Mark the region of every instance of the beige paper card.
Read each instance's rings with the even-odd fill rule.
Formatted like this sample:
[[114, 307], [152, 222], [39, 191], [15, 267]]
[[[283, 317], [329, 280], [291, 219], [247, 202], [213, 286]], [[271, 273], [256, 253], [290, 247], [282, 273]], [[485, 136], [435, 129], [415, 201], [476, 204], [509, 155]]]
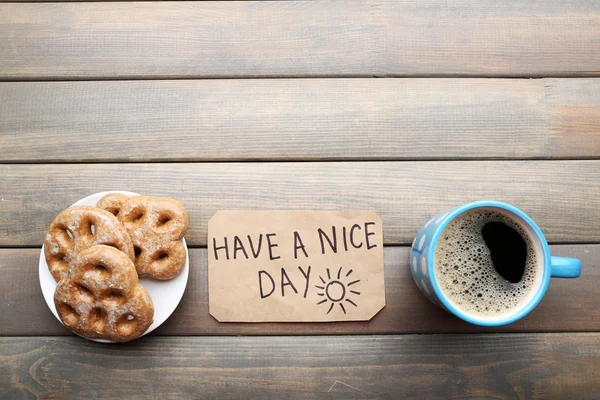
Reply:
[[208, 257], [209, 303], [211, 315], [221, 322], [312, 322], [369, 320], [385, 306], [385, 294], [382, 223], [376, 213], [367, 211], [259, 211], [234, 210], [217, 212], [208, 224]]

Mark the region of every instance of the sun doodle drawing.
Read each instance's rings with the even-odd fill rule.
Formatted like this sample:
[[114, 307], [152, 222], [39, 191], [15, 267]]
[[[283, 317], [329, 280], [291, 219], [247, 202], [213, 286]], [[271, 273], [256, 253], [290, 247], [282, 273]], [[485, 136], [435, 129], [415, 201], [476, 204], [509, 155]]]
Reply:
[[[322, 290], [316, 294], [324, 298], [317, 303], [317, 305], [330, 304], [326, 314], [330, 313], [337, 303], [345, 315], [346, 313], [345, 302], [354, 306], [354, 307], [358, 307], [356, 303], [351, 299], [349, 298], [349, 294], [360, 296], [360, 292], [351, 289], [352, 286], [360, 282], [360, 280], [351, 280], [350, 275], [354, 272], [351, 268], [342, 279], [342, 272], [343, 267], [340, 267], [337, 272], [337, 278], [332, 280], [330, 269], [327, 267], [327, 280], [319, 275], [322, 285], [314, 285], [317, 289]], [[341, 282], [343, 279], [349, 281], [348, 283]]]

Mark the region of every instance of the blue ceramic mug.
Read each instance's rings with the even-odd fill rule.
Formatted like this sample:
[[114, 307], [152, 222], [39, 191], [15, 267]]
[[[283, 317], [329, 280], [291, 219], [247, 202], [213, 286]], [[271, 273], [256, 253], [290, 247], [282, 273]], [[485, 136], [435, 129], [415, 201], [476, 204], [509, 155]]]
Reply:
[[[471, 323], [484, 326], [498, 326], [508, 324], [518, 320], [528, 314], [540, 301], [544, 295], [550, 282], [550, 277], [571, 278], [578, 278], [581, 273], [581, 262], [576, 259], [551, 256], [547, 241], [539, 228], [530, 217], [520, 210], [505, 203], [494, 201], [480, 201], [467, 204], [439, 214], [430, 219], [419, 231], [412, 245], [410, 256], [410, 266], [413, 277], [420, 290], [430, 301], [458, 317]], [[434, 262], [435, 252], [443, 232], [450, 222], [463, 213], [476, 209], [483, 211], [490, 211], [500, 214], [517, 223], [527, 236], [531, 244], [535, 247], [538, 273], [532, 287], [528, 288], [527, 295], [518, 306], [512, 307], [508, 313], [504, 312], [496, 315], [483, 315], [468, 310], [449, 297], [443, 290], [436, 273]]]

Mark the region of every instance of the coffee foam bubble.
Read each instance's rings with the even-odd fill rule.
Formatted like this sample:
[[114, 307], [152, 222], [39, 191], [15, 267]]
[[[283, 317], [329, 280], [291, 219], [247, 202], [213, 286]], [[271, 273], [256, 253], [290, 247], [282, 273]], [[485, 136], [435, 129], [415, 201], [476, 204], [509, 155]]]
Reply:
[[[436, 278], [442, 291], [461, 311], [483, 317], [497, 317], [515, 312], [525, 302], [536, 285], [538, 277], [538, 263], [535, 248], [525, 231], [515, 220], [495, 211], [484, 209], [476, 209], [465, 212], [453, 219], [443, 231], [436, 247], [434, 261]], [[482, 235], [482, 229], [488, 222], [502, 222], [519, 232], [527, 244], [527, 254], [523, 276], [520, 282], [512, 283], [504, 278], [495, 270], [490, 253]]]

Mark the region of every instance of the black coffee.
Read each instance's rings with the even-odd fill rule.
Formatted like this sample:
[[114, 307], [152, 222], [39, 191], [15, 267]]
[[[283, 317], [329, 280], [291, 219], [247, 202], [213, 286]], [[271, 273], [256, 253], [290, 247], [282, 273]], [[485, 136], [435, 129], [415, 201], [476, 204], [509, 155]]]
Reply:
[[481, 233], [486, 245], [490, 252], [493, 265], [497, 273], [505, 279], [513, 283], [519, 283], [523, 277], [527, 258], [527, 243], [519, 231], [504, 223], [499, 221], [493, 221], [485, 224], [482, 229]]
[[496, 317], [506, 314], [510, 314], [528, 300], [541, 277], [538, 259], [535, 248], [519, 222], [514, 218], [490, 209], [474, 209], [460, 215], [450, 222], [443, 232], [436, 247], [434, 262], [436, 277], [442, 290], [455, 306], [467, 313], [490, 317]]

